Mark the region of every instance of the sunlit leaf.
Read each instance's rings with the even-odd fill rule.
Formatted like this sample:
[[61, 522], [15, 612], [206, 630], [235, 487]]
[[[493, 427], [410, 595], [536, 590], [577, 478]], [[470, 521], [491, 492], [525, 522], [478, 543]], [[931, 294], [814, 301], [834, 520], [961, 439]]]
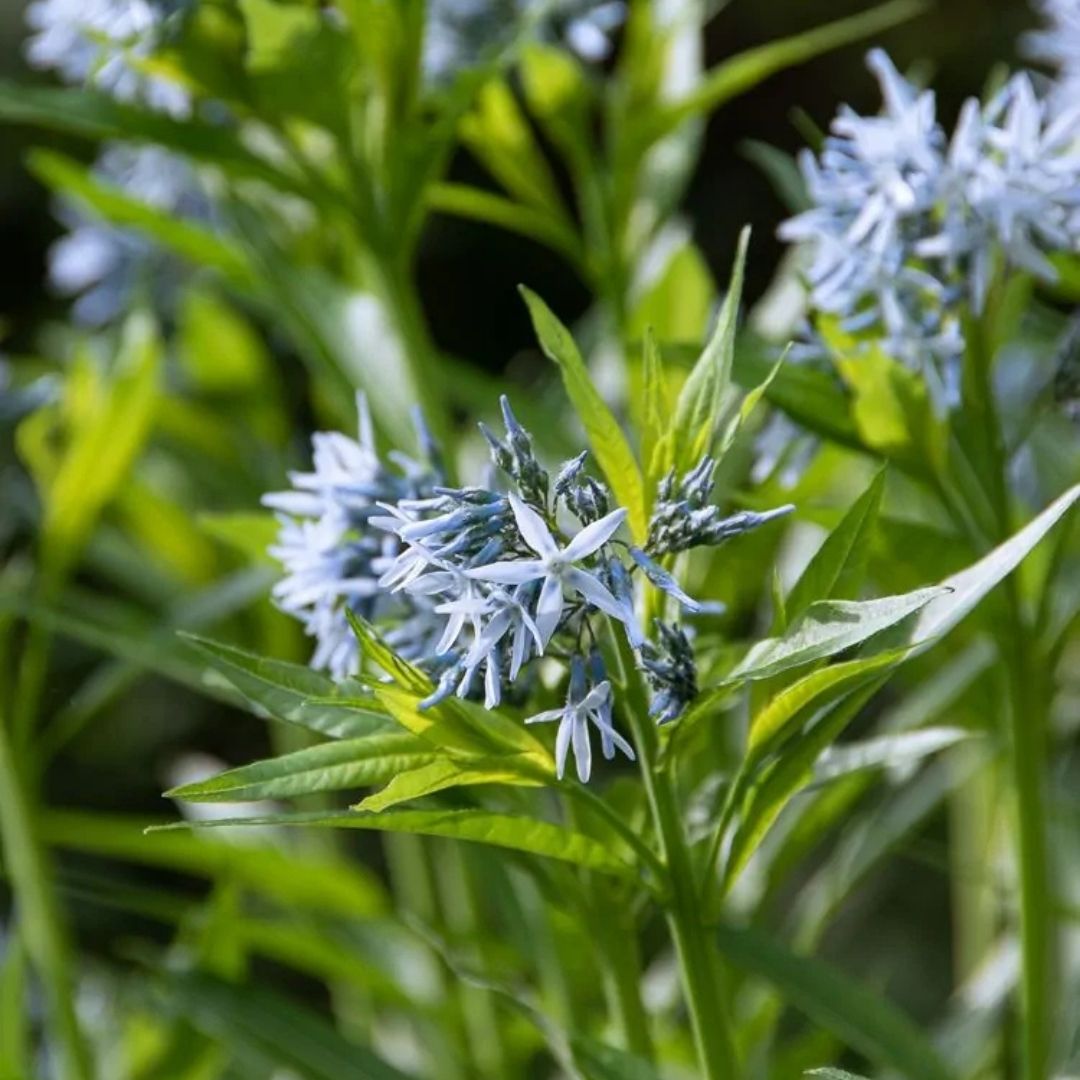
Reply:
[[209, 779], [187, 784], [165, 793], [167, 797], [197, 802], [236, 802], [294, 797], [319, 792], [354, 790], [385, 782], [401, 773], [432, 763], [438, 756], [429, 746], [407, 734], [377, 733], [362, 738], [337, 740], [225, 771]]
[[636, 541], [643, 542], [647, 529], [644, 487], [640, 469], [621, 427], [594, 386], [584, 362], [570, 333], [536, 294], [523, 287], [521, 291], [528, 306], [537, 336], [545, 355], [558, 365], [568, 395], [587, 434], [593, 455], [600, 466], [619, 504], [627, 509], [629, 527]]
[[384, 788], [355, 805], [353, 809], [360, 811], [381, 812], [393, 806], [452, 788], [490, 784], [535, 786], [544, 782], [543, 776], [516, 766], [512, 757], [505, 758], [468, 758], [461, 760], [448, 758], [438, 759], [398, 773]]
[[358, 707], [356, 703], [338, 704], [332, 699], [344, 696], [329, 677], [302, 666], [260, 656], [235, 647], [193, 635], [184, 635], [210, 662], [214, 670], [256, 707], [257, 712], [308, 728], [330, 738], [354, 738], [386, 729], [391, 723], [372, 698], [366, 709]]
[[692, 468], [709, 449], [719, 424], [722, 412], [732, 387], [732, 372], [737, 324], [742, 294], [749, 230], [745, 228], [741, 233], [729, 284], [713, 333], [686, 381], [676, 404], [674, 421], [675, 465], [681, 472]]
[[860, 602], [824, 600], [810, 605], [801, 617], [792, 623], [783, 637], [762, 640], [753, 646], [742, 660], [725, 679], [727, 683], [768, 678], [787, 670], [833, 656], [858, 645], [894, 626], [929, 604], [933, 599], [943, 596], [948, 586], [944, 583], [905, 594]]
[[523, 816], [497, 813], [476, 809], [452, 810], [391, 810], [376, 814], [347, 811], [336, 813], [285, 813], [246, 818], [175, 824], [154, 828], [154, 832], [191, 828], [197, 829], [270, 825], [342, 828], [413, 833], [478, 842], [564, 861], [618, 876], [634, 875], [633, 867], [613, 853], [609, 844], [541, 820]]

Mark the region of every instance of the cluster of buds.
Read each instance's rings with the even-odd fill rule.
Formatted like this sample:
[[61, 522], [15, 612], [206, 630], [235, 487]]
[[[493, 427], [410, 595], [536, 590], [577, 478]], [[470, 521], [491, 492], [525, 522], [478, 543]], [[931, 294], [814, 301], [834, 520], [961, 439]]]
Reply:
[[714, 546], [789, 513], [795, 508], [790, 504], [761, 513], [746, 510], [724, 517], [719, 507], [709, 502], [715, 482], [716, 460], [705, 455], [694, 468], [680, 478], [672, 469], [659, 485], [652, 515], [650, 519], [646, 551], [654, 557], [674, 554], [700, 546]]

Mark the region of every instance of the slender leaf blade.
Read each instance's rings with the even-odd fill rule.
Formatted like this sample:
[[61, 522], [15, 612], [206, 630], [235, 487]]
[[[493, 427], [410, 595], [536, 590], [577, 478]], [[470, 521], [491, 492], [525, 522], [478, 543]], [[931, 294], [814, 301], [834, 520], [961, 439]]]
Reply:
[[538, 819], [477, 809], [447, 810], [391, 810], [376, 814], [349, 811], [334, 813], [281, 813], [256, 817], [198, 822], [180, 822], [152, 828], [155, 833], [175, 830], [268, 825], [367, 829], [378, 831], [411, 833], [484, 843], [529, 854], [548, 857], [617, 876], [634, 876], [634, 869], [630, 864], [612, 853], [609, 845], [587, 836]]
[[560, 369], [566, 391], [586, 431], [592, 451], [620, 505], [627, 509], [630, 529], [637, 543], [643, 542], [648, 531], [644, 484], [641, 471], [622, 429], [594, 385], [579, 351], [569, 331], [555, 316], [540, 297], [525, 287], [521, 287], [542, 350]]

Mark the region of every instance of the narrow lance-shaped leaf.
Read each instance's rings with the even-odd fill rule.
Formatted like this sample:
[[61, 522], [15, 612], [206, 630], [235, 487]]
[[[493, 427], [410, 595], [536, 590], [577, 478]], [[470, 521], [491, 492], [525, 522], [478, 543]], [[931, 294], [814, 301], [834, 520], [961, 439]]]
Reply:
[[821, 601], [811, 605], [782, 638], [765, 639], [753, 646], [744, 658], [726, 678], [725, 683], [764, 679], [795, 667], [822, 660], [859, 645], [911, 616], [947, 591], [947, 586], [926, 587], [909, 593], [861, 602], [841, 601]]
[[741, 232], [730, 281], [712, 336], [684, 384], [676, 405], [674, 423], [674, 437], [676, 441], [675, 464], [680, 471], [687, 471], [708, 451], [717, 429], [723, 408], [732, 388], [732, 373], [738, 315], [741, 300], [749, 231], [747, 227]]
[[465, 758], [460, 760], [441, 758], [400, 773], [392, 778], [385, 788], [367, 797], [352, 808], [358, 811], [380, 812], [399, 804], [453, 788], [491, 784], [515, 786], [537, 786], [544, 782], [543, 777], [524, 769], [515, 768], [513, 756], [502, 758]]
[[165, 793], [166, 797], [195, 802], [236, 802], [295, 797], [320, 792], [355, 790], [385, 782], [403, 772], [430, 764], [439, 754], [429, 746], [409, 733], [378, 733], [355, 739], [336, 740], [225, 771], [211, 778], [181, 786]]
[[788, 596], [786, 606], [789, 620], [796, 618], [815, 600], [840, 598], [849, 599], [857, 595], [865, 567], [870, 543], [876, 524], [884, 489], [885, 471], [881, 469], [867, 489], [851, 507], [815, 554]]
[[[1033, 521], [979, 562], [946, 580], [931, 603], [920, 605], [922, 612], [908, 624], [881, 636], [879, 659], [899, 656], [898, 662], [882, 667], [882, 673], [819, 718], [811, 716], [812, 726], [806, 727], [794, 748], [761, 767], [754, 765], [758, 753], [752, 749], [729, 803], [741, 816], [729, 846], [724, 871], [725, 886], [730, 883], [744, 866], [763, 835], [793, 795], [813, 779], [813, 764], [840, 734], [898, 664], [930, 647], [969, 613], [994, 587], [1002, 581], [1080, 498], [1080, 484], [1064, 494]], [[732, 815], [726, 813], [719, 836], [725, 831]], [[856, 663], [872, 663], [872, 656]]]
[[295, 1002], [261, 988], [224, 982], [199, 973], [171, 971], [164, 976], [160, 991], [172, 1009], [187, 1017], [192, 1025], [248, 1061], [259, 1064], [256, 1076], [283, 1070], [306, 1080], [340, 1080], [345, 1076], [359, 1080], [410, 1080], [409, 1076], [386, 1063], [367, 1048], [345, 1038], [327, 1020]]
[[554, 315], [540, 297], [523, 286], [521, 291], [528, 307], [536, 334], [544, 353], [559, 367], [567, 393], [584, 428], [593, 454], [619, 503], [627, 509], [630, 530], [637, 542], [643, 542], [647, 532], [647, 520], [644, 485], [641, 471], [620, 425], [594, 386], [583, 359], [569, 331]]
[[189, 828], [198, 829], [270, 825], [343, 828], [412, 833], [485, 843], [529, 854], [549, 857], [618, 876], [633, 876], [635, 872], [632, 866], [612, 852], [611, 845], [539, 819], [475, 809], [449, 810], [391, 810], [376, 814], [349, 811], [334, 813], [281, 813], [248, 818], [195, 822], [179, 822], [149, 830], [155, 832]]
[[363, 709], [354, 702], [346, 703], [338, 686], [327, 676], [302, 666], [257, 655], [238, 648], [193, 635], [181, 635], [210, 660], [214, 670], [259, 710], [276, 718], [305, 727], [331, 738], [355, 738], [388, 728], [390, 722], [373, 697]]

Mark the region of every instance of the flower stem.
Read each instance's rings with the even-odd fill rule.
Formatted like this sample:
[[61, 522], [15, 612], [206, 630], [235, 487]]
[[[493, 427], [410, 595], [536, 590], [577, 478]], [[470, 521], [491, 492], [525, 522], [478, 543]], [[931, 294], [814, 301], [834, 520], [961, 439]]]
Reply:
[[[1023, 1075], [1026, 1080], [1047, 1080], [1049, 1065], [1051, 961], [1053, 926], [1052, 878], [1047, 844], [1044, 787], [1046, 726], [1046, 696], [1039, 685], [1039, 666], [1032, 654], [1033, 633], [1025, 614], [1019, 581], [1015, 573], [1004, 582], [1008, 619], [996, 628], [1000, 654], [1006, 673], [1009, 694], [1003, 703], [1008, 733], [1016, 819], [1014, 836], [1019, 879]], [[991, 371], [994, 347], [992, 314], [985, 315], [978, 327], [966, 404], [972, 429], [982, 435], [980, 448], [988, 461], [989, 498], [996, 520], [997, 542], [1004, 542], [1012, 532], [1008, 453], [993, 390]]]
[[732, 1080], [737, 1074], [737, 1062], [727, 1006], [721, 982], [717, 954], [703, 920], [690, 853], [669, 774], [658, 763], [658, 735], [643, 705], [643, 691], [631, 658], [623, 657], [628, 684], [627, 711], [651, 812], [668, 874], [670, 893], [666, 916], [676, 951], [702, 1077], [706, 1080]]
[[70, 1080], [91, 1080], [90, 1061], [74, 1009], [74, 989], [68, 961], [68, 947], [54, 893], [47, 857], [34, 832], [30, 798], [17, 768], [12, 745], [4, 720], [0, 716], [0, 835], [19, 913], [21, 932], [31, 960], [42, 982], [47, 999], [52, 1025], [62, 1064], [62, 1075]]

